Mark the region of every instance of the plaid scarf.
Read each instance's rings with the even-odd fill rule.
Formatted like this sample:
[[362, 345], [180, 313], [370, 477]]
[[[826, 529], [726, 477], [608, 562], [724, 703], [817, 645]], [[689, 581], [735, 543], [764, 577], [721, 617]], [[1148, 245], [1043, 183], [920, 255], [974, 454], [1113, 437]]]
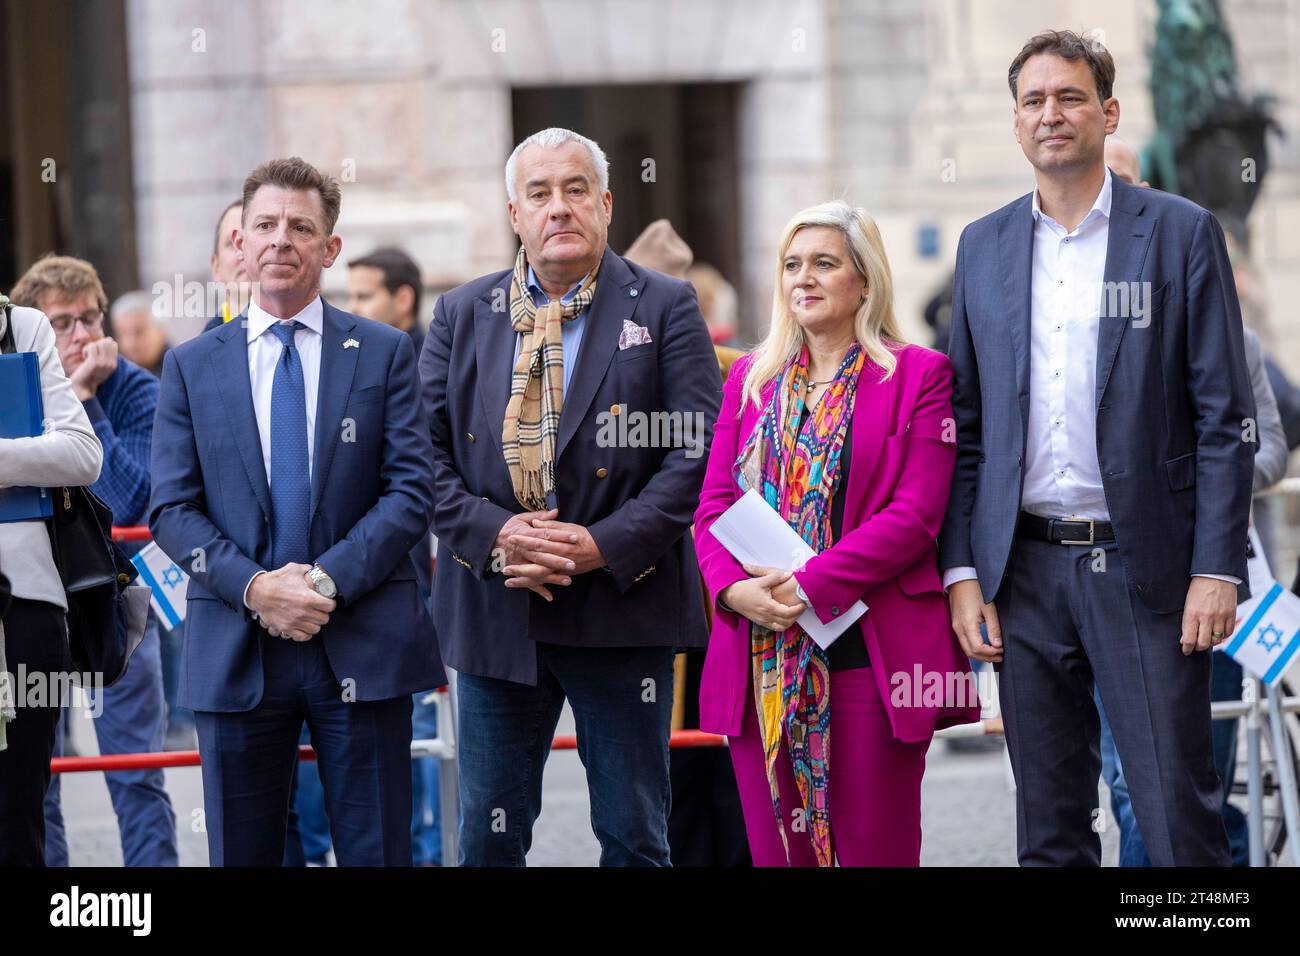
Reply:
[[[806, 346], [783, 367], [773, 394], [735, 464], [735, 475], [742, 488], [755, 488], [818, 554], [832, 545], [831, 502], [839, 482], [839, 462], [865, 354], [856, 342], [849, 348], [826, 394], [810, 414], [804, 416], [808, 377], [808, 351]], [[784, 730], [812, 844], [820, 867], [834, 865], [828, 797], [830, 732], [829, 656], [796, 624], [780, 634], [751, 621], [751, 675], [773, 807], [787, 855], [789, 850], [780, 804], [776, 763]]]
[[598, 267], [592, 271], [574, 297], [566, 304], [552, 298], [538, 321], [539, 309], [527, 287], [527, 264], [525, 252], [521, 246], [515, 265], [510, 288], [510, 317], [513, 330], [524, 335], [513, 372], [510, 398], [506, 408], [502, 436], [503, 451], [517, 501], [529, 510], [545, 510], [548, 494], [553, 490], [556, 446], [563, 401], [563, 352], [561, 326], [574, 318], [590, 305], [595, 295]]

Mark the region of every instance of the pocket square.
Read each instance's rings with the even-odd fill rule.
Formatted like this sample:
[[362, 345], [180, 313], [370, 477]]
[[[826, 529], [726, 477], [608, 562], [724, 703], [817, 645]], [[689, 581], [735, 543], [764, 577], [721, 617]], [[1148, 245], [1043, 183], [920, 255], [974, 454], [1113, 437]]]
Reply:
[[625, 319], [617, 347], [621, 351], [634, 346], [652, 343], [652, 339], [647, 328], [636, 324], [630, 320]]

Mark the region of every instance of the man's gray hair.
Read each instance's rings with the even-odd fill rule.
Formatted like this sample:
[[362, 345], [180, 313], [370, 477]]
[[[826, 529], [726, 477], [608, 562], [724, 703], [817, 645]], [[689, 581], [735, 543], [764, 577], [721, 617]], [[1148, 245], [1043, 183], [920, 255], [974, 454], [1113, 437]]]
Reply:
[[160, 327], [166, 327], [166, 317], [156, 315], [153, 309], [154, 298], [151, 292], [143, 290], [136, 290], [122, 294], [113, 302], [110, 311], [110, 323], [117, 320], [121, 315], [133, 313], [144, 313], [148, 315], [154, 324]]
[[516, 146], [505, 165], [505, 181], [508, 198], [513, 202], [516, 198], [516, 180], [518, 155], [527, 147], [533, 145], [546, 149], [554, 149], [570, 142], [578, 143], [587, 149], [597, 178], [599, 190], [602, 194], [609, 189], [608, 161], [601, 147], [594, 141], [566, 128], [552, 127], [530, 135]]

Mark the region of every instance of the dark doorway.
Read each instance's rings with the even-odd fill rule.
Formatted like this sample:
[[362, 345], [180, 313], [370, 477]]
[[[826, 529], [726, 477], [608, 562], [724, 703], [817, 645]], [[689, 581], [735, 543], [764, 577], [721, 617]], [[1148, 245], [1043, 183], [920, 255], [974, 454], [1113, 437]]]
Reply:
[[549, 126], [570, 128], [600, 143], [610, 163], [610, 187], [615, 202], [609, 240], [614, 251], [624, 253], [648, 223], [665, 217], [693, 250], [695, 261], [714, 265], [733, 284], [740, 285], [736, 131], [737, 83], [672, 84], [515, 88], [512, 99], [514, 142]]
[[134, 217], [125, 0], [44, 0], [34, 3], [0, 0], [0, 290], [7, 290], [34, 260], [51, 251], [82, 257], [95, 264], [110, 298], [135, 287], [138, 281]]

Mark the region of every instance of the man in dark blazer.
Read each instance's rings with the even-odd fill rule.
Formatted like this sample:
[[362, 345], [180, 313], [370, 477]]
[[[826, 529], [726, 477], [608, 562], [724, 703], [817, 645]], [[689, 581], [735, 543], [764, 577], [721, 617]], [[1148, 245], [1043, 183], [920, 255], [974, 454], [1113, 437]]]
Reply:
[[312, 730], [339, 865], [411, 865], [411, 692], [445, 681], [428, 612], [419, 598], [409, 549], [427, 531], [432, 493], [428, 435], [420, 419], [414, 352], [406, 334], [333, 308], [319, 297], [320, 270], [335, 261], [342, 242], [333, 232], [340, 204], [339, 184], [298, 158], [268, 161], [245, 181], [242, 231], [237, 237], [259, 294], [240, 317], [171, 351], [165, 363], [153, 447], [150, 527], [159, 546], [190, 574], [181, 701], [196, 712], [211, 864], [278, 866], [282, 860], [293, 773], [302, 722]]
[[949, 355], [954, 363], [958, 463], [939, 552], [956, 632], [970, 656], [999, 663], [1000, 695], [1017, 792], [1019, 860], [1024, 865], [1098, 865], [1098, 716], [1092, 700], [1094, 681], [1109, 719], [1141, 830], [1156, 865], [1227, 865], [1228, 855], [1211, 744], [1209, 650], [1232, 632], [1239, 591], [1245, 597], [1247, 525], [1255, 447], [1254, 404], [1244, 357], [1241, 321], [1221, 227], [1210, 213], [1178, 197], [1128, 185], [1103, 165], [1104, 138], [1119, 125], [1113, 61], [1105, 48], [1070, 32], [1048, 32], [1029, 40], [1009, 70], [1017, 139], [1035, 171], [1037, 190], [967, 227], [958, 247]]
[[458, 671], [462, 864], [522, 866], [541, 807], [542, 773], [563, 703], [571, 702], [591, 796], [593, 825], [604, 865], [667, 865], [668, 755], [674, 648], [701, 646], [707, 639], [698, 572], [689, 530], [705, 468], [708, 438], [720, 401], [719, 376], [709, 336], [690, 284], [639, 267], [606, 248], [612, 208], [605, 157], [597, 144], [566, 129], [535, 133], [516, 148], [505, 168], [511, 225], [523, 244], [514, 268], [481, 277], [440, 298], [419, 364], [425, 407], [433, 437], [436, 486], [433, 522], [439, 550], [433, 597], [444, 658]]

